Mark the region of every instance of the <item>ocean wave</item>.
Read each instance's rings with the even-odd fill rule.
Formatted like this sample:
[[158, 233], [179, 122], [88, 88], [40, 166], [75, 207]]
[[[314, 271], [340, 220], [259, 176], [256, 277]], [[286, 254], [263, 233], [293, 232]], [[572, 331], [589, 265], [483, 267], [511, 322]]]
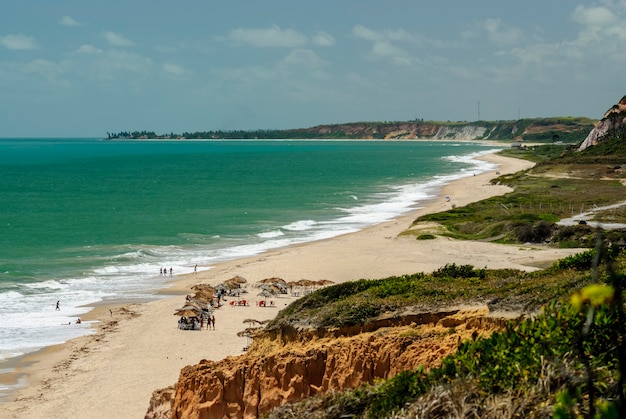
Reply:
[[283, 226], [282, 228], [286, 230], [293, 231], [303, 231], [308, 230], [312, 228], [316, 225], [316, 221], [312, 220], [300, 220]]
[[257, 234], [257, 235], [259, 238], [268, 239], [284, 236], [284, 233], [280, 230], [272, 230], [274, 231], [270, 231]]

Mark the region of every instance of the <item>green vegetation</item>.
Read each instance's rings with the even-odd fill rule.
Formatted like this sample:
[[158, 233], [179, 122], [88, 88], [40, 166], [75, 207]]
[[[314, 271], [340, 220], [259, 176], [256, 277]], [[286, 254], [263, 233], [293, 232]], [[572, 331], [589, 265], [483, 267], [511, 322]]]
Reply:
[[[586, 417], [609, 418], [624, 417], [624, 390], [622, 378], [626, 368], [626, 327], [622, 295], [626, 277], [622, 272], [626, 266], [626, 255], [598, 250], [592, 250], [557, 262], [551, 269], [534, 274], [476, 269], [468, 265], [448, 265], [431, 275], [419, 274], [373, 281], [358, 281], [350, 285], [329, 287], [315, 292], [296, 308], [290, 307], [280, 313], [278, 322], [292, 321], [297, 313], [306, 316], [312, 314], [311, 310], [322, 310], [321, 304], [347, 308], [349, 302], [357, 304], [366, 296], [377, 303], [403, 300], [422, 307], [432, 306], [434, 301], [462, 300], [461, 295], [474, 302], [479, 294], [496, 295], [512, 300], [526, 301], [526, 293], [535, 294], [534, 304], [545, 303], [540, 314], [533, 318], [510, 321], [502, 331], [460, 343], [456, 353], [445, 358], [440, 367], [426, 371], [422, 368], [400, 373], [391, 379], [334, 394], [322, 396], [289, 406], [287, 415], [284, 407], [278, 409], [269, 417], [356, 417], [371, 418], [404, 417], [539, 417], [571, 418]], [[415, 288], [424, 288], [427, 282], [436, 290], [445, 285], [446, 293], [425, 294]], [[350, 289], [361, 296], [351, 300]], [[360, 312], [359, 322], [365, 321], [368, 316]]]
[[[626, 194], [626, 189], [620, 180], [625, 176], [621, 169], [626, 153], [625, 141], [607, 141], [606, 147], [619, 153], [610, 157], [597, 155], [593, 148], [584, 153], [576, 153], [566, 146], [549, 145], [537, 147], [533, 150], [507, 151], [508, 155], [534, 159], [538, 164], [530, 170], [496, 178], [493, 182], [507, 185], [513, 188], [513, 192], [444, 212], [425, 215], [417, 219], [415, 223], [430, 221], [442, 224], [446, 230], [444, 234], [458, 239], [491, 240], [503, 243], [543, 243], [549, 241], [551, 245], [565, 247], [593, 247], [593, 229], [587, 226], [556, 226], [556, 221], [599, 207], [623, 201]], [[601, 213], [597, 216], [611, 222], [626, 223], [626, 208], [622, 207]], [[612, 233], [617, 240], [623, 240], [623, 231]]]
[[[484, 303], [494, 310], [510, 310], [532, 312], [549, 302], [566, 298], [571, 291], [592, 283], [593, 279], [588, 265], [589, 255], [584, 253], [563, 259], [548, 269], [531, 273], [508, 269], [482, 269], [467, 265], [448, 264], [432, 273], [418, 273], [373, 280], [362, 280], [339, 284], [321, 289], [294, 302], [280, 312], [274, 320], [267, 325], [270, 330], [285, 324], [324, 328], [363, 325], [385, 312], [412, 310], [417, 312], [430, 311], [455, 304]], [[620, 250], [611, 250], [614, 254]]]

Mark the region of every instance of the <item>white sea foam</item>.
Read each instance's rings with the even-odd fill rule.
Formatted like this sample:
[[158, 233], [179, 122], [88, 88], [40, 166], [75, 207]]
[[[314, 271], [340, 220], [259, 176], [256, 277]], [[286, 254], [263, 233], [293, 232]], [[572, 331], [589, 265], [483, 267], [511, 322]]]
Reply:
[[303, 231], [308, 230], [315, 226], [316, 225], [316, 221], [312, 220], [301, 220], [283, 226], [282, 228], [286, 230], [295, 231]]
[[270, 231], [261, 233], [260, 232], [257, 236], [263, 239], [268, 239], [284, 236], [284, 233], [280, 230], [272, 230], [274, 231]]

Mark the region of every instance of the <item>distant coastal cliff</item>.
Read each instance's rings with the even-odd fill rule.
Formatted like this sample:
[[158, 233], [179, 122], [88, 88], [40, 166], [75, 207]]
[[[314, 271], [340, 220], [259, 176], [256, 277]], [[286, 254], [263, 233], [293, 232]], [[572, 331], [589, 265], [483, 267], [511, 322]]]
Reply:
[[582, 151], [603, 141], [608, 138], [623, 136], [626, 131], [626, 96], [625, 94], [618, 103], [605, 112], [604, 116], [587, 136], [577, 151]]
[[107, 139], [262, 139], [362, 139], [385, 140], [419, 139], [438, 140], [499, 140], [537, 142], [551, 142], [558, 141], [581, 143], [594, 127], [596, 121], [580, 117], [554, 117], [552, 118], [533, 118], [510, 121], [443, 122], [418, 120], [399, 122], [361, 122], [323, 125], [307, 128], [280, 130], [254, 130], [212, 131], [159, 134], [152, 131], [125, 131], [117, 133], [107, 133]]

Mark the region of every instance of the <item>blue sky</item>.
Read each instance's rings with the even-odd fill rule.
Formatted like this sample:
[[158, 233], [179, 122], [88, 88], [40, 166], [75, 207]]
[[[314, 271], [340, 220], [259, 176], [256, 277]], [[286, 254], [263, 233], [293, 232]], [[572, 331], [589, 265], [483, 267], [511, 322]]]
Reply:
[[329, 123], [422, 119], [463, 121], [488, 120], [554, 116], [584, 116], [598, 118], [626, 93], [626, 0], [531, 0], [521, 1], [485, 0], [378, 0], [251, 0], [247, 1], [173, 0], [25, 0], [4, 2], [0, 7], [0, 137], [57, 136], [104, 136], [107, 131], [152, 130], [158, 133], [211, 130], [300, 128]]

